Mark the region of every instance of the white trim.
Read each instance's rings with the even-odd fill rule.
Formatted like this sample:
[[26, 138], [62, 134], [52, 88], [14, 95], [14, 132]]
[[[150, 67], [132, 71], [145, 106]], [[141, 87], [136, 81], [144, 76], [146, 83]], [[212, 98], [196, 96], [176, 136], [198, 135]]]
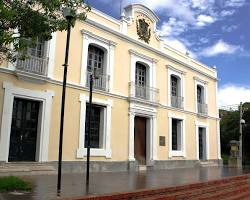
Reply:
[[196, 120], [195, 122], [196, 136], [195, 141], [196, 139], [196, 159], [199, 160], [199, 127], [201, 128], [205, 128], [206, 132], [205, 131], [206, 137], [206, 160], [209, 160], [210, 158], [210, 154], [209, 139], [209, 124], [207, 123], [200, 122]]
[[[105, 110], [106, 110], [104, 118], [104, 128], [103, 132], [104, 144], [103, 142], [104, 147], [101, 149], [91, 149], [90, 154], [91, 152], [91, 156], [104, 156], [107, 158], [111, 158], [112, 154], [110, 141], [111, 139], [111, 112], [113, 101], [111, 100], [105, 100], [93, 98], [93, 104], [96, 104], [101, 105], [106, 107]], [[82, 158], [87, 155], [87, 150], [84, 146], [85, 136], [85, 130], [86, 110], [86, 104], [89, 100], [87, 95], [83, 94], [80, 94], [79, 100], [81, 105], [80, 108], [80, 122], [79, 139], [78, 143], [79, 145], [77, 151], [77, 158]]]
[[[137, 45], [157, 54], [158, 55], [170, 60], [181, 65], [198, 73], [209, 78], [217, 81], [217, 75], [216, 77], [207, 73], [206, 73], [187, 63], [181, 61], [175, 58], [168, 54], [164, 51], [152, 47], [147, 44], [143, 43], [143, 42], [136, 39], [130, 38], [132, 37], [127, 36], [127, 34], [124, 34], [119, 31], [116, 31], [111, 28], [97, 22], [93, 20], [89, 19], [88, 18], [85, 22], [96, 27], [101, 29], [107, 32], [117, 36], [128, 41], [129, 42]], [[216, 73], [216, 70], [212, 69], [212, 68], [207, 66], [203, 64], [199, 65], [204, 69], [208, 70], [213, 73]], [[183, 54], [180, 52], [179, 52], [179, 53]], [[196, 63], [198, 63], [197, 60]]]
[[87, 73], [87, 68], [88, 52], [88, 48], [90, 44], [98, 45], [99, 46], [105, 49], [106, 61], [106, 65], [103, 67], [105, 67], [106, 75], [110, 75], [110, 79], [109, 86], [107, 83], [107, 89], [109, 88], [109, 92], [113, 92], [113, 81], [114, 77], [113, 73], [114, 69], [114, 56], [116, 43], [110, 40], [108, 40], [92, 33], [83, 29], [81, 32], [83, 36], [82, 47], [81, 69], [80, 80], [80, 85], [84, 87], [84, 86], [86, 86], [87, 77], [86, 79]]
[[156, 134], [157, 136], [156, 117], [156, 111], [154, 108], [148, 107], [138, 104], [130, 103], [129, 114], [129, 151], [128, 160], [131, 161], [135, 161], [134, 152], [134, 120], [135, 116], [141, 116], [147, 118], [146, 139], [147, 137], [146, 147], [147, 151], [146, 152], [146, 161], [147, 165], [151, 165], [152, 161], [157, 159]]
[[[129, 51], [131, 59], [130, 60], [130, 82], [135, 82], [135, 78], [136, 64], [138, 62], [144, 63], [148, 67], [147, 72], [148, 84], [149, 87], [154, 87], [156, 84], [156, 78], [155, 80], [156, 72], [156, 65], [154, 65], [158, 62], [156, 59], [149, 57], [131, 49]], [[134, 91], [131, 91], [131, 95], [133, 92]]]
[[0, 150], [0, 161], [8, 162], [9, 146], [11, 130], [12, 114], [14, 97], [18, 97], [22, 98], [35, 100], [41, 102], [43, 106], [39, 107], [42, 108], [40, 127], [41, 127], [40, 133], [40, 145], [38, 160], [40, 162], [44, 162], [48, 161], [48, 150], [49, 142], [50, 122], [51, 114], [52, 98], [54, 95], [54, 91], [45, 91], [43, 92], [20, 88], [15, 86], [8, 82], [3, 82], [3, 87], [5, 90], [3, 108], [2, 121], [1, 125]]
[[[169, 129], [169, 158], [176, 157], [186, 157], [186, 127], [185, 122], [186, 120], [185, 116], [177, 114], [175, 114], [170, 112], [168, 113]], [[181, 135], [181, 151], [173, 151], [172, 148], [172, 118], [182, 120]]]
[[220, 132], [220, 120], [217, 120], [216, 124], [217, 122], [217, 135], [216, 133], [217, 137], [217, 155], [218, 159], [221, 159], [221, 147]]
[[52, 32], [52, 38], [49, 42], [48, 55], [49, 59], [48, 68], [48, 76], [49, 78], [53, 78], [53, 74], [55, 63], [56, 48], [56, 44], [57, 34], [55, 31], [53, 34]]
[[134, 152], [134, 125], [135, 113], [133, 112], [129, 112], [129, 151], [128, 160], [131, 161], [135, 161]]
[[180, 96], [184, 97], [183, 98], [183, 107], [184, 111], [186, 107], [185, 88], [186, 86], [185, 83], [185, 76], [186, 72], [179, 70], [169, 65], [167, 65], [168, 71], [167, 69], [168, 73], [168, 85], [167, 83], [168, 89], [168, 93], [167, 91], [168, 97], [168, 101], [166, 105], [169, 105], [167, 106], [172, 107], [171, 104], [171, 75], [175, 75], [175, 76], [179, 77], [180, 81]]

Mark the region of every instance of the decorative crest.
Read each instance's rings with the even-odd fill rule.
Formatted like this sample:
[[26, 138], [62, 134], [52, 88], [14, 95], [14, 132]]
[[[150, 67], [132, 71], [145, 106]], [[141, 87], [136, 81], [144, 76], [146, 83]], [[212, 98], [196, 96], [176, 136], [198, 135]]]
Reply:
[[148, 24], [144, 18], [141, 19], [137, 19], [136, 23], [137, 29], [137, 33], [139, 37], [139, 39], [145, 41], [147, 43], [149, 43], [151, 35], [151, 30], [149, 26], [149, 22]]

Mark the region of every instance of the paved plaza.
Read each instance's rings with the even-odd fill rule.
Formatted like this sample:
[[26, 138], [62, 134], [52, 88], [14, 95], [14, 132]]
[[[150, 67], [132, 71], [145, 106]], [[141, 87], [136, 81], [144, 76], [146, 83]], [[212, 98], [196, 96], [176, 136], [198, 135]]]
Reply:
[[[250, 172], [250, 170], [243, 170], [234, 168], [212, 167], [199, 167], [195, 168], [176, 169], [135, 172], [121, 172], [91, 173], [89, 193], [91, 195], [96, 194], [100, 194], [131, 191], [139, 189], [143, 189], [160, 188], [203, 181], [218, 179], [223, 177], [239, 175]], [[6, 193], [0, 194], [0, 200], [37, 200], [58, 199], [56, 192], [57, 175], [34, 175], [32, 176], [23, 176], [23, 178], [32, 182], [34, 186], [33, 191], [30, 193], [25, 194], [19, 193]], [[73, 197], [86, 195], [85, 180], [85, 174], [63, 174], [62, 179], [62, 190], [61, 197]]]

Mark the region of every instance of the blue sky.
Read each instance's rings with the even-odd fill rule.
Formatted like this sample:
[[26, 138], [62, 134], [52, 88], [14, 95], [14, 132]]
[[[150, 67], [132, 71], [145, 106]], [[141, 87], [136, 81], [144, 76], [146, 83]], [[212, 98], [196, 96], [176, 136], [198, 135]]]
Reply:
[[[236, 104], [242, 101], [250, 101], [250, 0], [122, 0], [122, 6], [132, 3], [140, 3], [152, 9], [160, 18], [157, 28], [167, 44], [183, 52], [190, 51], [190, 55], [208, 66], [216, 66], [218, 71], [219, 80], [219, 105], [225, 105]], [[88, 0], [89, 4], [99, 10], [118, 19], [120, 15], [120, 0]]]

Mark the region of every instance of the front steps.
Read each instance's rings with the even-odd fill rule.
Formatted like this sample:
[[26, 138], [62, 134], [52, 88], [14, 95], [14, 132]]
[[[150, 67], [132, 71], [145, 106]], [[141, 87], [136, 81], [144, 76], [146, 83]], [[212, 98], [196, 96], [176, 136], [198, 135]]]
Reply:
[[148, 189], [133, 191], [125, 193], [119, 193], [109, 194], [101, 196], [94, 196], [74, 198], [74, 200], [87, 200], [94, 199], [103, 200], [110, 199], [108, 200], [123, 199], [152, 200], [199, 200], [250, 200], [250, 173], [245, 175], [223, 178], [221, 179], [204, 182], [189, 184], [179, 186], [175, 186], [166, 188], [154, 189]]
[[51, 174], [55, 174], [57, 173], [56, 169], [52, 166], [45, 163], [27, 162], [18, 162], [12, 163], [12, 162], [10, 163], [4, 163], [0, 164], [0, 176], [19, 175], [32, 175]]

